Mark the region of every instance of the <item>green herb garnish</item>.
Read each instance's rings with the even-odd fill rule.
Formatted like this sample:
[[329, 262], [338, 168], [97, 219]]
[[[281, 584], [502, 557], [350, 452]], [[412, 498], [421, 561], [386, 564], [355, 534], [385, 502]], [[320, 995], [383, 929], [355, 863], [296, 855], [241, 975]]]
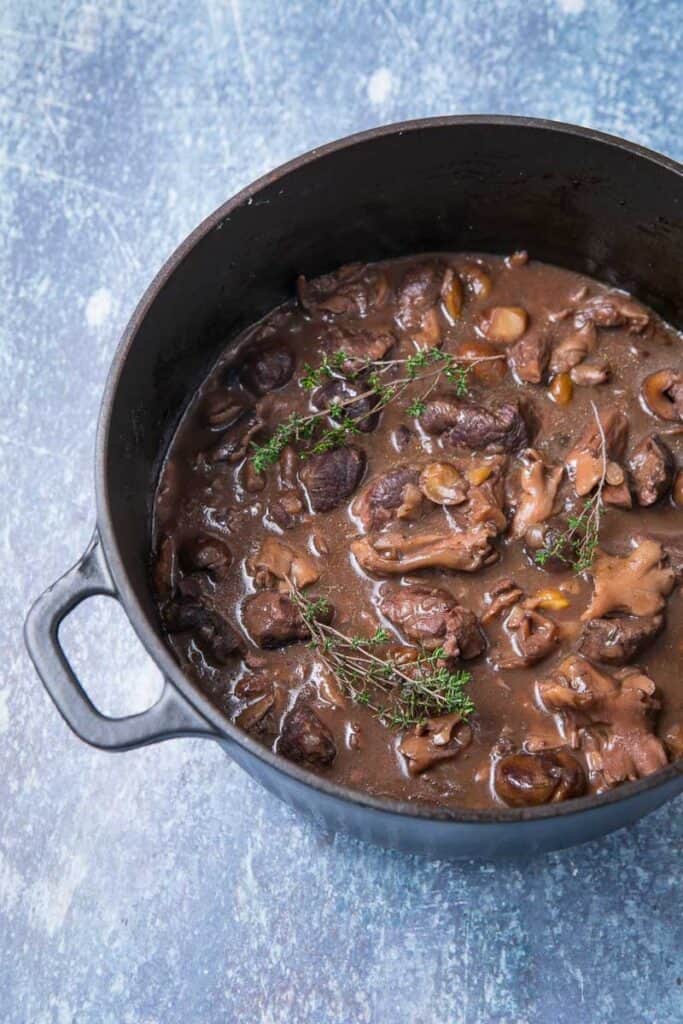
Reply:
[[466, 689], [471, 680], [471, 673], [464, 670], [452, 671], [447, 665], [443, 648], [428, 652], [423, 649], [412, 662], [405, 662], [378, 649], [392, 638], [386, 629], [379, 627], [371, 637], [348, 636], [321, 620], [330, 608], [325, 598], [309, 599], [289, 580], [291, 594], [312, 634], [309, 645], [352, 700], [368, 708], [386, 724], [394, 728], [401, 729], [420, 724], [430, 718], [456, 713], [466, 718], [474, 713], [474, 704]]

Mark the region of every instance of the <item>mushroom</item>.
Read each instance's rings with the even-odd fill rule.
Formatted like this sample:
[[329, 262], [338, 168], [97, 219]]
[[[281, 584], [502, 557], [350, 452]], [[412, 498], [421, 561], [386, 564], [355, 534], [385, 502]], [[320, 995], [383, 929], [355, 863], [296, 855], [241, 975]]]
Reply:
[[584, 792], [586, 782], [583, 770], [577, 760], [566, 750], [560, 749], [532, 753], [522, 752], [505, 756], [497, 762], [494, 774], [494, 785], [497, 796], [509, 806], [534, 806], [550, 802], [559, 802], [571, 797], [579, 796]]
[[497, 306], [491, 308], [484, 313], [479, 322], [479, 330], [490, 341], [501, 344], [511, 344], [518, 341], [526, 331], [528, 322], [528, 315], [523, 308], [516, 306]]
[[641, 390], [642, 400], [650, 413], [664, 420], [672, 422], [683, 422], [683, 374], [671, 368], [666, 368], [649, 375], [644, 381]]
[[426, 465], [421, 473], [419, 481], [419, 489], [426, 498], [436, 504], [444, 506], [448, 506], [460, 504], [466, 500], [468, 488], [467, 483], [457, 469], [448, 462], [434, 462]]

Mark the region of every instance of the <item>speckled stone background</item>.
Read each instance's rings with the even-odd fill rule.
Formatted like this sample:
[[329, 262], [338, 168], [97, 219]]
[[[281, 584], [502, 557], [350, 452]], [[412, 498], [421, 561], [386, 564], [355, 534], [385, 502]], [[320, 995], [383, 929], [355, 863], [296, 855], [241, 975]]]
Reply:
[[[382, 122], [446, 112], [513, 112], [570, 120], [610, 130], [683, 158], [682, 6], [679, 2], [407, 0], [267, 3], [263, 0], [109, 0], [5, 0], [0, 6], [0, 549], [2, 556], [0, 714], [0, 1022], [6, 1024], [185, 1024], [243, 1021], [267, 1024], [491, 1024], [679, 1023], [683, 1018], [683, 802], [672, 803], [626, 833], [524, 865], [427, 863], [319, 833], [261, 790], [209, 742], [184, 740], [113, 757], [87, 748], [70, 734], [38, 683], [22, 647], [20, 629], [29, 602], [82, 552], [93, 525], [92, 451], [95, 420], [105, 376], [120, 331], [149, 278], [195, 223], [246, 182], [282, 161], [326, 140]], [[156, 696], [160, 681], [115, 604], [100, 598], [79, 609], [63, 630], [68, 649], [100, 707], [111, 714], [143, 708]]]

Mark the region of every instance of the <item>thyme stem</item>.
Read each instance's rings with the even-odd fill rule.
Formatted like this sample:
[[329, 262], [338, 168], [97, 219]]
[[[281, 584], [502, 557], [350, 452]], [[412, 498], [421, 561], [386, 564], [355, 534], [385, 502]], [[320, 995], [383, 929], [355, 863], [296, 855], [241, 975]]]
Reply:
[[366, 707], [392, 728], [405, 728], [422, 723], [428, 718], [457, 712], [465, 719], [474, 712], [474, 705], [465, 688], [472, 678], [468, 671], [452, 671], [446, 666], [443, 648], [416, 653], [416, 659], [404, 667], [395, 656], [376, 653], [376, 649], [390, 640], [390, 634], [379, 627], [373, 637], [348, 636], [333, 626], [321, 621], [320, 615], [328, 603], [323, 599], [309, 601], [292, 580], [288, 579], [291, 595], [311, 633], [310, 647], [352, 700]]

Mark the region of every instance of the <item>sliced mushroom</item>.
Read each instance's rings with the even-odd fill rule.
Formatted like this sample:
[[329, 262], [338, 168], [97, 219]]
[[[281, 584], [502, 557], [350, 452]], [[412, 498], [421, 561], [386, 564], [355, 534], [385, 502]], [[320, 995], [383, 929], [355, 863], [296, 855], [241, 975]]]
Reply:
[[413, 731], [402, 739], [398, 751], [406, 758], [409, 774], [416, 775], [423, 773], [442, 761], [454, 758], [472, 741], [472, 729], [464, 722], [459, 714], [451, 714], [428, 720], [423, 724], [415, 727]]
[[647, 409], [654, 415], [668, 422], [683, 422], [683, 373], [677, 371], [672, 368], [667, 368], [654, 373], [645, 378], [641, 391], [643, 401]]

